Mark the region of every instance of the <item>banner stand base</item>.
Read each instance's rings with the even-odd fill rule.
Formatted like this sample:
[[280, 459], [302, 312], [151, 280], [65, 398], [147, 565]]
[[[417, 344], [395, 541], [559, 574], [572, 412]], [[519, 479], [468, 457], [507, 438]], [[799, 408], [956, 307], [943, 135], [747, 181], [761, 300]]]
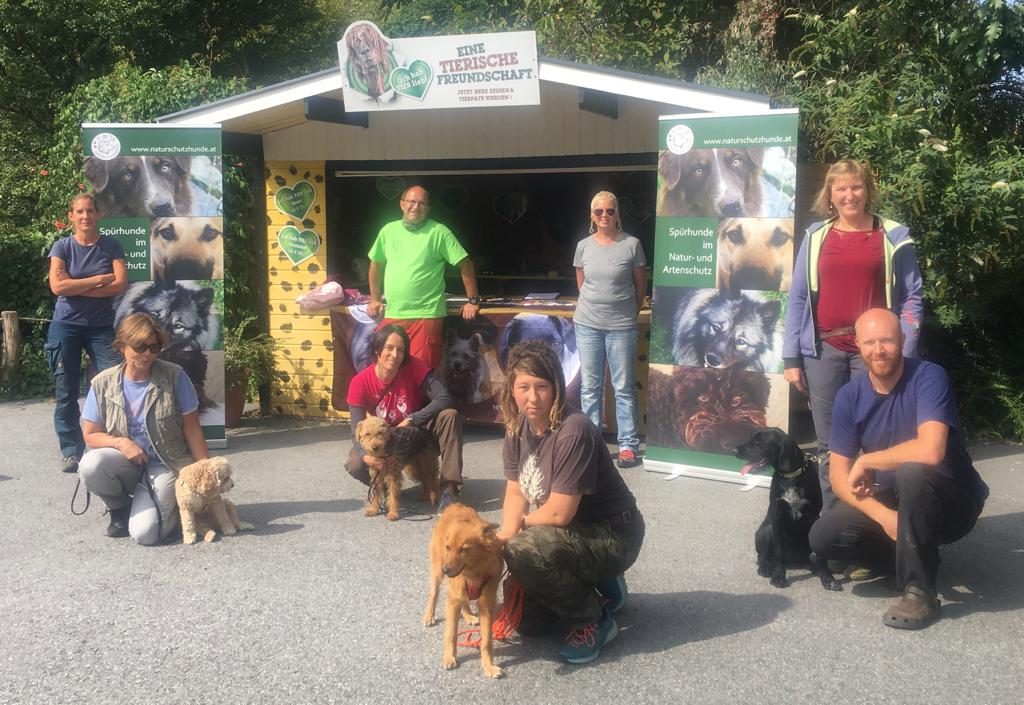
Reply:
[[669, 475], [664, 480], [669, 481], [682, 476], [721, 481], [744, 485], [743, 491], [748, 491], [756, 487], [770, 488], [771, 476], [742, 476], [738, 472], [698, 466], [688, 465], [652, 460], [644, 458], [644, 471], [663, 473]]

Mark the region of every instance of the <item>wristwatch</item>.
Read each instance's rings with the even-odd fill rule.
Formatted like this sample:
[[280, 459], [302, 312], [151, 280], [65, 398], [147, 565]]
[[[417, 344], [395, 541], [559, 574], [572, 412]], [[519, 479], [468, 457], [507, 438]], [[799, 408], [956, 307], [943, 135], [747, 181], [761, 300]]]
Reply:
[[480, 300], [481, 299], [477, 296], [472, 296], [468, 297], [468, 303], [475, 306], [479, 306]]

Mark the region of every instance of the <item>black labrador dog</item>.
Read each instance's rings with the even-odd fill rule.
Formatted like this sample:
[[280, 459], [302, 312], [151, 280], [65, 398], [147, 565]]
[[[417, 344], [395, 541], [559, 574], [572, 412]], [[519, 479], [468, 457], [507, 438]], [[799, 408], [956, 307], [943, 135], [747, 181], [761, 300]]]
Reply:
[[748, 442], [742, 444], [735, 449], [735, 455], [748, 463], [740, 470], [742, 474], [770, 467], [774, 470], [770, 488], [769, 505], [766, 517], [755, 533], [755, 546], [757, 554], [758, 574], [763, 577], [769, 577], [772, 587], [783, 588], [789, 585], [785, 570], [790, 566], [811, 566], [817, 573], [825, 589], [836, 591], [843, 590], [827, 567], [827, 562], [812, 555], [808, 538], [811, 527], [818, 518], [823, 505], [821, 490], [819, 484], [817, 459], [806, 454], [779, 428], [769, 428], [756, 431]]

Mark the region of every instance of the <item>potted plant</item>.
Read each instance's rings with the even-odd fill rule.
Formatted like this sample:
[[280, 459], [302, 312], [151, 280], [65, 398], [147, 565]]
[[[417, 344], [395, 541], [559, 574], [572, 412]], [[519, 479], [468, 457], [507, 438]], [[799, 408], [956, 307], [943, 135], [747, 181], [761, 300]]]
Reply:
[[234, 326], [225, 328], [223, 332], [225, 387], [225, 426], [236, 426], [241, 417], [246, 399], [255, 396], [258, 392], [259, 387], [270, 382], [275, 378], [274, 363], [275, 340], [265, 333], [251, 334], [255, 317], [247, 316]]

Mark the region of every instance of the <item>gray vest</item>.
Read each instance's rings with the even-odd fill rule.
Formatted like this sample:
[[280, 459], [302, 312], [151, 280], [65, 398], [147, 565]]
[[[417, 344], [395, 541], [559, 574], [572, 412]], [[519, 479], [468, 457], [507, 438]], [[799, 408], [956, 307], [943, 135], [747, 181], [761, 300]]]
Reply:
[[[184, 373], [181, 366], [158, 359], [153, 364], [150, 379], [144, 402], [147, 434], [161, 461], [175, 472], [194, 461], [184, 437], [181, 412], [175, 395], [179, 376]], [[99, 373], [92, 381], [101, 420], [107, 432], [114, 436], [129, 437], [128, 424], [123, 387], [125, 363]]]

